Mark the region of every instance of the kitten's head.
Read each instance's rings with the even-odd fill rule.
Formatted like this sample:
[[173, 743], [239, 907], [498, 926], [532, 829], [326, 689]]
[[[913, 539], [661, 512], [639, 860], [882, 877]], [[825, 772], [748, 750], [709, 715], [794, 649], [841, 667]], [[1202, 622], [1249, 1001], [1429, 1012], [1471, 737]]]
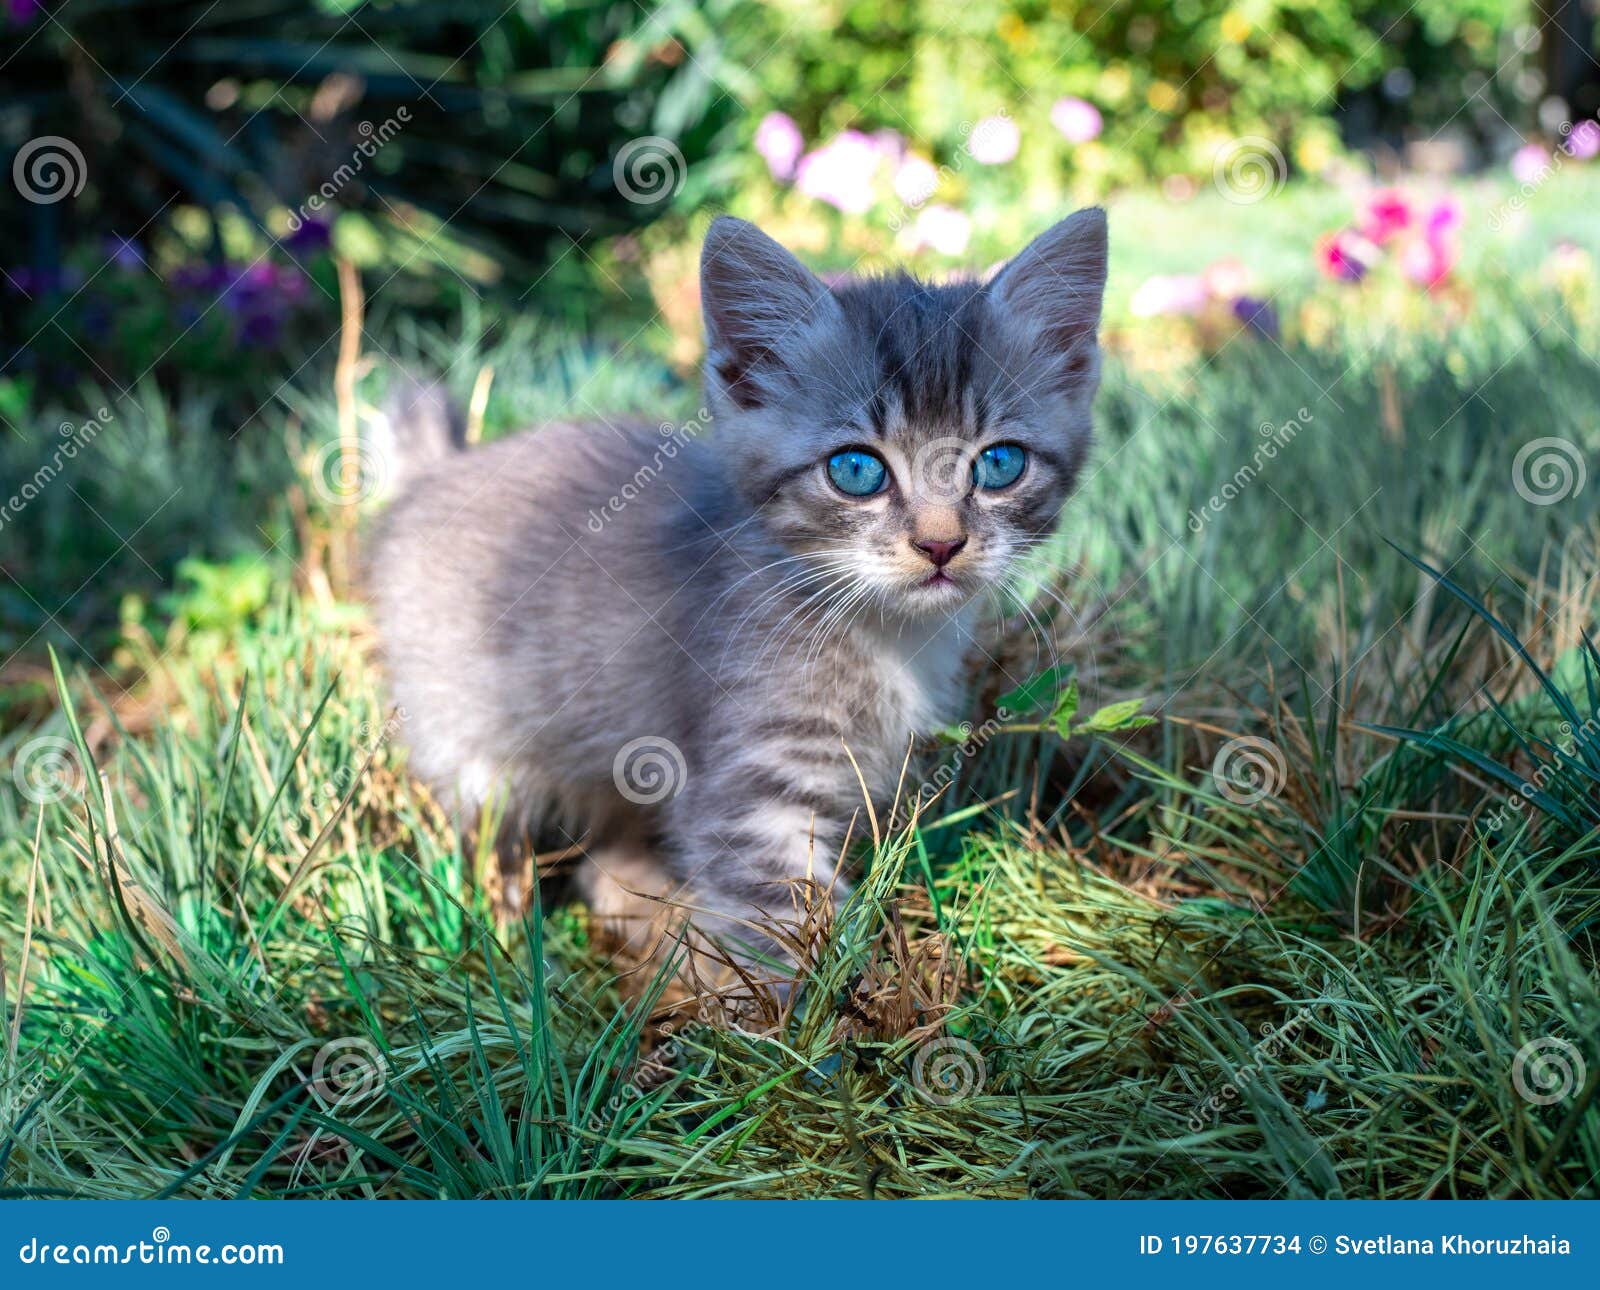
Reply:
[[914, 616], [953, 608], [1001, 579], [1020, 551], [1052, 530], [1086, 454], [1091, 435], [1090, 406], [1099, 380], [1098, 324], [1106, 274], [1107, 240], [1104, 212], [1088, 208], [1042, 234], [987, 282], [968, 281], [935, 286], [901, 274], [828, 286], [753, 225], [724, 216], [711, 225], [703, 251], [700, 283], [708, 337], [706, 391], [734, 482], [782, 546], [836, 569], [891, 613]]

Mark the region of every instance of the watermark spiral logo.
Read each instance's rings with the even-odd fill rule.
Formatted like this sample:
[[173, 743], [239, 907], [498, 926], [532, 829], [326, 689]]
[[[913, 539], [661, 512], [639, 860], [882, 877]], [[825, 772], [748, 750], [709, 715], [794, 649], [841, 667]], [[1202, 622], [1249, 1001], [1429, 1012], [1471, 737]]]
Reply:
[[1212, 774], [1218, 790], [1230, 802], [1242, 806], [1250, 806], [1281, 792], [1287, 782], [1288, 770], [1283, 751], [1270, 741], [1259, 737], [1241, 737], [1229, 741], [1220, 748], [1212, 765]]
[[13, 763], [13, 779], [21, 795], [37, 805], [49, 805], [80, 792], [83, 778], [75, 747], [70, 740], [60, 736], [46, 735], [33, 738], [19, 748]]
[[164, 1225], [159, 1225], [153, 1228], [151, 1235], [153, 1242], [157, 1244], [165, 1244], [169, 1242], [171, 1238], [171, 1233], [169, 1228]]
[[953, 504], [965, 498], [972, 486], [971, 442], [955, 437], [941, 437], [932, 440], [920, 447], [914, 455], [911, 466], [913, 484], [921, 497], [931, 501]]
[[1586, 1065], [1579, 1050], [1568, 1041], [1552, 1036], [1544, 1036], [1526, 1043], [1515, 1055], [1512, 1067], [1512, 1082], [1519, 1096], [1535, 1105], [1550, 1105], [1570, 1097], [1586, 1078]]
[[1542, 437], [1530, 441], [1519, 450], [1513, 462], [1512, 475], [1514, 488], [1523, 500], [1533, 505], [1544, 506], [1558, 503], [1581, 492], [1586, 481], [1586, 469], [1582, 454], [1577, 445], [1566, 439], [1555, 437]]
[[319, 1049], [313, 1061], [310, 1086], [325, 1103], [350, 1105], [368, 1101], [378, 1093], [383, 1086], [385, 1075], [383, 1056], [376, 1045], [366, 1037], [348, 1037], [329, 1042]]
[[71, 140], [54, 135], [32, 138], [17, 151], [13, 164], [12, 174], [14, 185], [24, 199], [34, 204], [49, 205], [79, 195], [87, 179], [87, 166], [83, 153]]
[[1274, 195], [1281, 190], [1287, 180], [1288, 168], [1283, 154], [1271, 140], [1263, 136], [1251, 135], [1232, 140], [1217, 151], [1213, 164], [1213, 185], [1227, 201], [1242, 205], [1254, 204]]
[[636, 204], [653, 205], [666, 201], [675, 196], [684, 182], [687, 166], [683, 154], [674, 142], [662, 136], [642, 136], [628, 141], [618, 152], [613, 162], [613, 180], [618, 190], [625, 199]]
[[912, 1061], [912, 1082], [919, 1095], [930, 1104], [944, 1106], [966, 1099], [983, 1088], [987, 1075], [986, 1066], [980, 1051], [970, 1042], [961, 1038], [945, 1037], [927, 1042], [917, 1049]]
[[630, 741], [619, 750], [613, 762], [613, 780], [620, 794], [627, 800], [637, 805], [653, 805], [677, 796], [686, 784], [687, 766], [682, 751], [671, 741], [657, 736], [647, 736]]
[[313, 491], [325, 502], [333, 506], [359, 505], [384, 495], [387, 489], [390, 464], [376, 446], [364, 439], [356, 445], [356, 451], [347, 458], [340, 440], [329, 441], [316, 455], [310, 472]]

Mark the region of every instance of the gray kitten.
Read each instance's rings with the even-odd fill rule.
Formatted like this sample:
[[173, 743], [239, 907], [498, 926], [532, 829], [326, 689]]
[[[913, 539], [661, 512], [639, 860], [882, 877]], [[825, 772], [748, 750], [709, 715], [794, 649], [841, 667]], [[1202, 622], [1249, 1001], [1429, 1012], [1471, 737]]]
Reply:
[[704, 428], [559, 423], [465, 452], [443, 409], [413, 392], [409, 406], [436, 425], [394, 429], [392, 442], [414, 453], [370, 555], [378, 625], [416, 770], [469, 827], [489, 799], [509, 806], [508, 838], [555, 826], [586, 846], [582, 885], [598, 915], [615, 923], [639, 916], [642, 898], [669, 895], [703, 934], [760, 945], [751, 928], [794, 920], [797, 879], [832, 886], [846, 840], [864, 835], [868, 794], [882, 817], [913, 743], [960, 718], [964, 662], [981, 619], [1021, 555], [1052, 532], [1089, 446], [1107, 249], [1104, 212], [1090, 208], [1050, 228], [991, 279], [934, 286], [901, 274], [828, 287], [753, 225], [724, 216], [710, 226], [700, 277], [707, 336]]

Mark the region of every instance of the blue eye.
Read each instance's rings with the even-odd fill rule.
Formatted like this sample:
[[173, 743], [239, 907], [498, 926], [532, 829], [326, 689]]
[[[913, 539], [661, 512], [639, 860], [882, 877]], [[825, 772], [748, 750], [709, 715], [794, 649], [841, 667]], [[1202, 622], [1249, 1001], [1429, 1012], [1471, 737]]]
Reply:
[[868, 496], [876, 493], [884, 487], [887, 476], [886, 466], [880, 458], [868, 452], [852, 450], [835, 454], [827, 461], [827, 470], [830, 480], [843, 492], [852, 496]]
[[973, 470], [974, 483], [980, 488], [999, 489], [1008, 486], [1020, 477], [1026, 462], [1026, 452], [1021, 446], [1014, 444], [999, 444], [982, 449], [974, 463]]

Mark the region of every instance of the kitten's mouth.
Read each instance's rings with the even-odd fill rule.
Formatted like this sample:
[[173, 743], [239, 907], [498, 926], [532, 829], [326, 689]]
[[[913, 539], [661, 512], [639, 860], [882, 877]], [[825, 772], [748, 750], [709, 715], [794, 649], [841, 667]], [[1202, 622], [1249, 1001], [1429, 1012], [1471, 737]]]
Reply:
[[926, 588], [930, 588], [954, 585], [954, 581], [943, 569], [939, 569], [922, 581], [919, 585]]

